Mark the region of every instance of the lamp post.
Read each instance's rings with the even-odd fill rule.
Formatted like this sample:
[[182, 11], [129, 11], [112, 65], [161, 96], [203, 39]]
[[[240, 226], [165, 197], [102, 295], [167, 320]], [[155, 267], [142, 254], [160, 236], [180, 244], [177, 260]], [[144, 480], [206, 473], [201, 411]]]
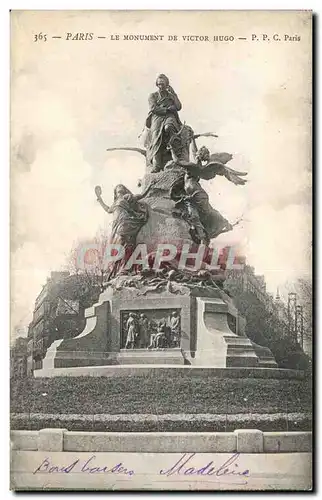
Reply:
[[288, 333], [291, 338], [295, 338], [295, 340], [297, 340], [296, 335], [297, 335], [296, 326], [297, 304], [297, 294], [293, 292], [289, 292], [288, 297], [288, 306], [287, 310], [288, 318]]
[[296, 309], [296, 320], [295, 325], [297, 341], [299, 342], [302, 348], [303, 348], [304, 327], [303, 314], [303, 306], [297, 304]]

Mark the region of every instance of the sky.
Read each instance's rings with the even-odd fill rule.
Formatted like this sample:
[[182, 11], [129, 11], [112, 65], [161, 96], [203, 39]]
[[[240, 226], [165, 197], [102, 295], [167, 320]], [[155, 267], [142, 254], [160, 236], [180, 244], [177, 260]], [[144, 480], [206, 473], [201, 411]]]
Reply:
[[[148, 111], [148, 95], [155, 90], [155, 80], [159, 73], [167, 74], [182, 103], [180, 117], [198, 133], [210, 131], [218, 134], [219, 138], [199, 140], [199, 145], [206, 144], [212, 152], [226, 151], [233, 154], [232, 168], [248, 171], [247, 186], [235, 186], [222, 177], [203, 184], [209, 194], [211, 204], [232, 222], [242, 216], [244, 221], [232, 232], [221, 236], [218, 243], [238, 245], [259, 274], [264, 274], [270, 293], [310, 272], [311, 184], [311, 38], [309, 14], [290, 12], [72, 12], [12, 12], [11, 69], [11, 314], [13, 335], [22, 334], [31, 320], [35, 299], [51, 270], [62, 269], [75, 242], [93, 237], [101, 227], [107, 231], [112, 220], [97, 203], [93, 188], [98, 184], [102, 186], [104, 199], [107, 204], [112, 202], [114, 185], [123, 183], [134, 192], [140, 192], [136, 182], [144, 175], [145, 165], [142, 155], [122, 152], [106, 153], [106, 147], [141, 146], [139, 137]], [[190, 34], [246, 37], [247, 41], [221, 42], [184, 42], [181, 36]], [[164, 41], [129, 42], [121, 40], [124, 34], [164, 34]], [[93, 33], [93, 40], [66, 40], [66, 33]], [[264, 42], [259, 38], [263, 33], [280, 35], [281, 42]], [[284, 34], [300, 35], [301, 41], [284, 42]], [[47, 35], [47, 40], [34, 42], [34, 35], [40, 32]], [[167, 42], [166, 36], [178, 35], [178, 42]], [[112, 34], [120, 34], [120, 41], [110, 40]], [[260, 40], [251, 41], [251, 34], [256, 34]]]

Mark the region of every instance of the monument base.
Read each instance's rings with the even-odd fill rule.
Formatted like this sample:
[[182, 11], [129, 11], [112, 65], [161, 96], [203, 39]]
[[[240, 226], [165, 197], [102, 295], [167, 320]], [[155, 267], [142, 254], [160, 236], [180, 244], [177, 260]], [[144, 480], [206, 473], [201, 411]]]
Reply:
[[120, 353], [118, 354], [117, 359], [118, 364], [123, 365], [143, 364], [144, 365], [149, 364], [156, 365], [154, 364], [171, 365], [185, 365], [185, 359], [182, 352], [180, 348], [169, 349], [163, 348], [159, 349], [145, 349], [147, 350], [139, 349], [121, 349]]
[[[138, 275], [132, 278], [122, 276], [117, 278], [109, 288], [101, 294], [99, 302], [85, 311], [86, 323], [84, 331], [75, 338], [55, 341], [47, 352], [41, 368], [48, 370], [77, 367], [88, 367], [112, 365], [149, 365], [176, 366], [191, 365], [195, 367], [236, 368], [276, 367], [277, 365], [270, 350], [251, 342], [245, 334], [245, 321], [239, 314], [230, 297], [217, 287], [201, 286], [190, 287], [172, 281], [165, 286], [142, 285]], [[146, 327], [144, 337], [141, 330], [130, 334], [129, 327], [134, 317], [139, 325], [140, 318], [146, 320]], [[160, 349], [153, 341], [162, 323], [169, 337], [165, 335]], [[178, 320], [176, 333], [171, 327], [173, 318]], [[146, 348], [136, 348], [136, 343], [143, 343]], [[152, 350], [146, 347], [152, 345]]]
[[152, 377], [159, 378], [160, 374], [168, 376], [170, 381], [172, 377], [182, 376], [187, 378], [187, 385], [192, 377], [214, 377], [221, 379], [250, 379], [248, 378], [260, 379], [303, 380], [306, 372], [297, 370], [278, 368], [214, 368], [210, 366], [177, 365], [139, 364], [128, 365], [94, 366], [81, 366], [65, 368], [39, 369], [34, 372], [35, 378], [74, 377], [105, 377], [109, 378], [124, 377]]

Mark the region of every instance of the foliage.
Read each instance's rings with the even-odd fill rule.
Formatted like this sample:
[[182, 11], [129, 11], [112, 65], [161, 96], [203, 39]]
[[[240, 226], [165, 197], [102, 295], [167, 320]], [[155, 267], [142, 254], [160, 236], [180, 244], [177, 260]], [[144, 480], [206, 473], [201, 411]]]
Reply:
[[303, 307], [304, 331], [304, 335], [308, 341], [312, 341], [312, 333], [313, 327], [312, 320], [313, 298], [313, 292], [312, 281], [311, 279], [299, 278], [295, 284], [295, 288], [298, 295], [299, 302]]
[[20, 381], [12, 381], [11, 392], [11, 412], [77, 414], [152, 414], [156, 415], [165, 414], [208, 413], [212, 414], [257, 413], [302, 412], [310, 412], [312, 396], [311, 380], [258, 379], [250, 378], [239, 379], [217, 378], [210, 376], [195, 375], [188, 377], [183, 374], [178, 374], [170, 381], [165, 374], [159, 373], [157, 377], [124, 376], [111, 378], [101, 377], [87, 377], [27, 378]]
[[306, 370], [309, 366], [309, 359], [300, 346], [292, 339], [288, 337], [285, 324], [277, 317], [276, 313], [268, 311], [264, 304], [253, 294], [245, 291], [241, 291], [236, 287], [230, 286], [228, 290], [234, 300], [235, 304], [242, 316], [244, 316], [247, 322], [246, 327], [246, 333], [250, 340], [262, 346], [270, 348], [279, 366], [283, 368]]

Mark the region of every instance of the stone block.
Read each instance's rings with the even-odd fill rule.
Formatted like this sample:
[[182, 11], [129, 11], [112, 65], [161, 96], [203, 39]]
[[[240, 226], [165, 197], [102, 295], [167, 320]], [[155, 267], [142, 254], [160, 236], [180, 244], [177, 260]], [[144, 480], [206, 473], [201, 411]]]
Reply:
[[[54, 367], [82, 366], [82, 359], [76, 363], [73, 361], [77, 358], [84, 358], [83, 365], [95, 365], [110, 364], [107, 353], [113, 351], [110, 341], [110, 326], [109, 322], [110, 312], [110, 301], [99, 302], [87, 311], [86, 317], [86, 324], [84, 330], [76, 337], [69, 339], [65, 339], [57, 344], [54, 354]], [[46, 358], [50, 351], [48, 349]], [[88, 314], [92, 314], [91, 318]]]
[[312, 432], [264, 432], [264, 452], [269, 453], [302, 452], [312, 452]]
[[212, 366], [217, 368], [238, 367], [252, 367], [257, 365], [258, 360], [251, 342], [247, 337], [239, 336], [230, 329], [229, 318], [232, 314], [237, 314], [237, 310], [234, 311], [230, 304], [225, 301], [221, 298], [197, 297], [197, 343], [196, 354], [193, 363], [195, 365]]
[[237, 452], [242, 453], [263, 453], [263, 432], [259, 430], [251, 429], [245, 429], [243, 430], [235, 430], [234, 432], [237, 437]]
[[156, 453], [160, 451], [164, 453], [194, 453], [197, 449], [199, 453], [232, 453], [236, 451], [236, 436], [231, 432], [221, 432], [217, 433], [205, 432], [194, 433], [186, 432], [76, 432], [72, 431], [65, 434], [65, 451], [76, 452], [133, 452]]
[[126, 364], [141, 364], [161, 364], [184, 365], [184, 358], [182, 352], [180, 348], [167, 348], [165, 349], [148, 350], [146, 349], [131, 349], [127, 350], [123, 348], [118, 355], [118, 363], [123, 365]]
[[63, 451], [64, 447], [63, 448], [64, 440], [64, 433], [67, 429], [46, 428], [48, 429], [40, 429], [38, 436], [38, 451], [47, 451], [58, 452]]
[[37, 451], [38, 447], [38, 431], [16, 430], [15, 431], [11, 431], [10, 435], [11, 441], [11, 448], [14, 450]]

